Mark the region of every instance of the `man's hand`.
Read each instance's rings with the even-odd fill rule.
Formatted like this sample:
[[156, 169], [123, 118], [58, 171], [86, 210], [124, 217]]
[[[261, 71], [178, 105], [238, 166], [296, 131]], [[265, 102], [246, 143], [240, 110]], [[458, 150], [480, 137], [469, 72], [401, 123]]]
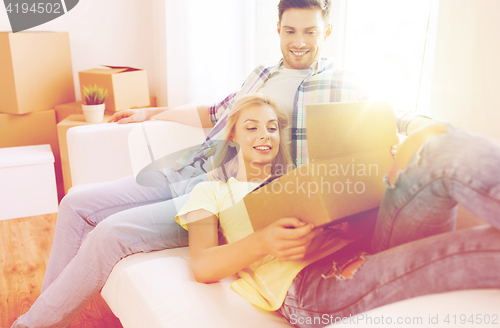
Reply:
[[130, 123], [134, 123], [141, 122], [145, 121], [151, 117], [165, 110], [166, 109], [150, 108], [141, 108], [139, 109], [129, 109], [120, 111], [115, 113], [108, 121], [108, 123], [114, 122], [118, 122], [119, 124]]
[[259, 231], [261, 243], [264, 248], [265, 253], [273, 256], [278, 259], [285, 261], [296, 260], [302, 259], [306, 253], [308, 247], [311, 242], [322, 230], [320, 229], [313, 230], [314, 226], [303, 222], [296, 218], [282, 218]]

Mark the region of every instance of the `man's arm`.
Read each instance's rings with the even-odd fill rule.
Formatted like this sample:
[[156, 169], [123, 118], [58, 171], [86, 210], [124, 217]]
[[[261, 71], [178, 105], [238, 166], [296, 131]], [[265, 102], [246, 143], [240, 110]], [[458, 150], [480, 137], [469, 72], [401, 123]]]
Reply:
[[108, 121], [108, 123], [114, 122], [118, 122], [119, 124], [141, 122], [149, 119], [153, 119], [178, 122], [184, 124], [197, 127], [209, 128], [214, 126], [209, 115], [209, 106], [201, 106], [188, 105], [172, 108], [153, 108], [131, 109], [120, 111], [114, 114]]
[[207, 106], [196, 106], [191, 104], [173, 108], [162, 107], [158, 108], [152, 108], [130, 109], [117, 112], [108, 120], [108, 123], [114, 122], [118, 122], [119, 124], [128, 123], [142, 122], [151, 118], [169, 121], [173, 121], [196, 127], [210, 128], [214, 126], [219, 119], [229, 108], [237, 93], [235, 92], [226, 97], [224, 100], [216, 104], [211, 107]]
[[185, 106], [177, 107], [165, 110], [151, 117], [151, 119], [159, 120], [172, 121], [181, 123], [187, 125], [198, 127], [207, 128], [211, 128], [214, 126], [210, 118], [209, 111], [209, 106], [201, 106], [187, 105]]

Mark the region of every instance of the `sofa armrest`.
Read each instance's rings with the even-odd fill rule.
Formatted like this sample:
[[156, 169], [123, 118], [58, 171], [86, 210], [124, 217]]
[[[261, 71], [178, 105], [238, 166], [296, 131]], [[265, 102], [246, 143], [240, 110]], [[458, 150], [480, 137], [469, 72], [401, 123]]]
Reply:
[[143, 123], [123, 124], [112, 123], [80, 126], [69, 129], [67, 133], [68, 154], [73, 186], [84, 184], [110, 181], [136, 174], [143, 168], [154, 160], [178, 151], [185, 149], [203, 142], [210, 129], [203, 129], [189, 126], [174, 122], [160, 121], [148, 121]]

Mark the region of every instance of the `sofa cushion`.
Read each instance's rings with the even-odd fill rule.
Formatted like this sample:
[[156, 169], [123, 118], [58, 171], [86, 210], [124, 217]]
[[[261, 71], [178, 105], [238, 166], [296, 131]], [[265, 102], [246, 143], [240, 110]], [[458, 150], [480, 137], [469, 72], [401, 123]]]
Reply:
[[[134, 254], [120, 261], [115, 267], [101, 293], [113, 312], [120, 320], [125, 328], [146, 327], [152, 328], [173, 327], [185, 328], [190, 327], [224, 328], [243, 327], [290, 327], [286, 320], [277, 314], [260, 310], [252, 305], [232, 290], [229, 286], [238, 278], [234, 275], [217, 283], [205, 284], [196, 282], [189, 261], [189, 249], [184, 247], [148, 253]], [[397, 327], [490, 327], [495, 317], [499, 320], [500, 289], [486, 289], [484, 290], [464, 290], [423, 296], [405, 300], [373, 309], [357, 316], [351, 320], [344, 320], [344, 324], [338, 323], [332, 326], [378, 327], [387, 325], [388, 318]], [[488, 314], [489, 324], [484, 323]], [[397, 324], [396, 320], [403, 320], [402, 324]], [[467, 320], [462, 324], [463, 314]], [[478, 324], [479, 316], [483, 323]], [[475, 321], [469, 321], [472, 315]], [[332, 323], [323, 320], [323, 324]], [[386, 324], [380, 324], [383, 319]]]
[[230, 288], [231, 283], [237, 280], [236, 276], [229, 277], [217, 283], [207, 284], [199, 283], [195, 280], [189, 260], [189, 251], [187, 247], [147, 253], [135, 254], [120, 261], [115, 267], [101, 293], [113, 312], [120, 320], [124, 327], [147, 327], [151, 328], [174, 327], [185, 328], [189, 327], [222, 328], [246, 327], [250, 328], [261, 327], [272, 328], [291, 327], [284, 318], [273, 312], [266, 312], [253, 306]]

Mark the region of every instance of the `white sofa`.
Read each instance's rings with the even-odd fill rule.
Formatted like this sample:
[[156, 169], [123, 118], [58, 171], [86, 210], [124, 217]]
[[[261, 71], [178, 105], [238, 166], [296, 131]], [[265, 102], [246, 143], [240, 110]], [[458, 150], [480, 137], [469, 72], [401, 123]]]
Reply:
[[[149, 327], [153, 328], [174, 327], [215, 327], [219, 328], [248, 327], [291, 327], [280, 315], [259, 310], [228, 288], [235, 276], [225, 279], [218, 283], [206, 285], [195, 281], [189, 262], [189, 255], [187, 247], [144, 254], [135, 254], [120, 261], [115, 267], [101, 293], [113, 312], [120, 320], [125, 328]], [[67, 134], [69, 160], [74, 188], [80, 188], [136, 174], [151, 161], [202, 142], [209, 131], [170, 122], [149, 121], [144, 123], [120, 125], [115, 123], [83, 126], [71, 128]], [[490, 321], [497, 315], [497, 326], [500, 322], [500, 289], [485, 290], [468, 290], [424, 296], [399, 302], [368, 311], [354, 321], [345, 321], [344, 325], [354, 324], [358, 327], [381, 326], [382, 315], [386, 321], [389, 316], [395, 325], [398, 319], [404, 322], [397, 327], [475, 327], [492, 325], [467, 322], [461, 324], [459, 315], [490, 315]], [[453, 314], [458, 321], [453, 325]], [[449, 315], [449, 321], [445, 322], [446, 315]], [[439, 323], [434, 322], [437, 315]]]

